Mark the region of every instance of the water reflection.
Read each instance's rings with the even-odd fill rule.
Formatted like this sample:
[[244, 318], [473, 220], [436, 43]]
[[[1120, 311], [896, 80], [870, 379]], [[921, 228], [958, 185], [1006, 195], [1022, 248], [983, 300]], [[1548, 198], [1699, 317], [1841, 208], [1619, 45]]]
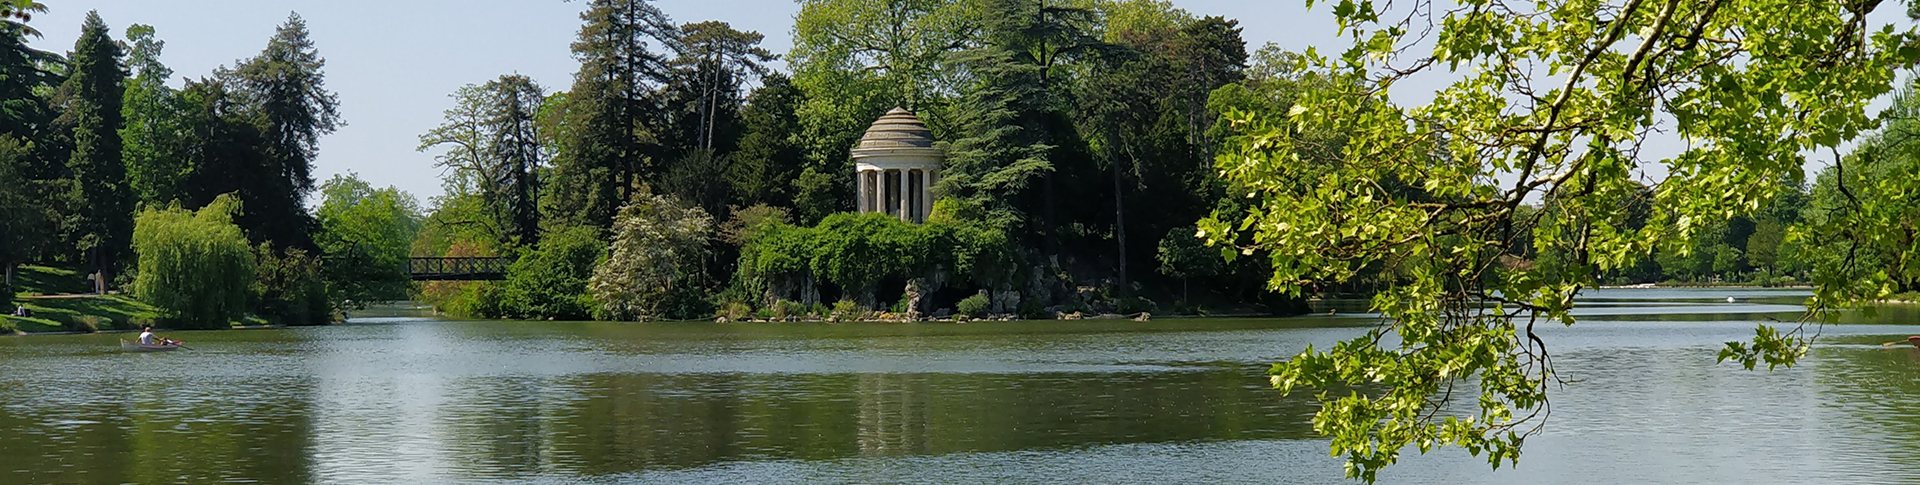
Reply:
[[[1315, 406], [1307, 396], [1282, 398], [1265, 386], [1265, 365], [1310, 344], [1322, 346], [1358, 333], [1354, 319], [1314, 317], [1301, 319], [1056, 322], [962, 325], [748, 325], [464, 322], [394, 319], [327, 328], [188, 333], [200, 352], [125, 354], [112, 351], [116, 335], [0, 337], [0, 483], [573, 481], [855, 483], [880, 482], [1338, 482], [1341, 467], [1307, 425]], [[1798, 368], [1769, 374], [1713, 364], [1714, 351], [1725, 341], [1747, 339], [1779, 293], [1729, 305], [1708, 291], [1680, 292], [1651, 303], [1611, 295], [1595, 302], [1625, 309], [1713, 307], [1718, 313], [1589, 319], [1571, 328], [1545, 327], [1569, 387], [1557, 390], [1548, 433], [1530, 441], [1520, 469], [1490, 473], [1482, 461], [1457, 451], [1414, 457], [1382, 477], [1389, 483], [1694, 482], [1749, 481], [1875, 481], [1883, 470], [1920, 463], [1909, 445], [1920, 437], [1920, 349], [1879, 344], [1920, 332], [1920, 327], [1829, 325], [1818, 349]], [[1876, 317], [1904, 323], [1907, 314], [1889, 311]]]

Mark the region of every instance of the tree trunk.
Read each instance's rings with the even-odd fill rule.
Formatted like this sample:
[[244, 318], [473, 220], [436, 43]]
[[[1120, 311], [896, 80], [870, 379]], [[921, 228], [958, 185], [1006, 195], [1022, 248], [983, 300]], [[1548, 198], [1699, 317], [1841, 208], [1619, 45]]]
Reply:
[[1116, 237], [1118, 256], [1118, 278], [1121, 296], [1130, 296], [1130, 287], [1127, 271], [1128, 255], [1126, 245], [1126, 235], [1124, 217], [1123, 188], [1121, 166], [1116, 159], [1112, 164], [1115, 211]]

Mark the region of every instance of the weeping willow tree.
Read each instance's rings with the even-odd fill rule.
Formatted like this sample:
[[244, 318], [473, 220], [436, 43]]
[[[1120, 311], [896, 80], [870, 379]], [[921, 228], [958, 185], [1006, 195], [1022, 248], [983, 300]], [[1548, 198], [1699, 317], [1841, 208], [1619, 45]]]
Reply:
[[248, 240], [232, 219], [240, 210], [237, 200], [223, 194], [199, 211], [188, 211], [176, 205], [165, 209], [145, 209], [136, 217], [133, 240], [138, 262], [138, 274], [133, 284], [133, 292], [137, 298], [163, 311], [163, 323], [169, 327], [211, 329], [226, 328], [245, 314], [254, 277], [254, 259]]
[[[1317, 389], [1321, 406], [1311, 423], [1347, 461], [1347, 475], [1370, 482], [1404, 450], [1456, 445], [1499, 465], [1517, 462], [1524, 440], [1543, 429], [1556, 372], [1548, 340], [1535, 331], [1537, 325], [1572, 324], [1575, 297], [1605, 272], [1631, 266], [1655, 250], [1687, 253], [1697, 233], [1770, 202], [1813, 154], [1826, 154], [1877, 126], [1867, 104], [1893, 89], [1897, 70], [1920, 58], [1916, 35], [1868, 19], [1881, 2], [1872, 0], [1466, 0], [1455, 3], [1341, 0], [1331, 10], [1352, 47], [1332, 58], [1310, 50], [1292, 67], [1319, 79], [1304, 84], [1284, 116], [1229, 115], [1238, 137], [1216, 160], [1218, 174], [1252, 209], [1201, 221], [1199, 236], [1238, 255], [1260, 255], [1272, 261], [1271, 287], [1286, 291], [1347, 280], [1366, 268], [1382, 268], [1393, 284], [1373, 297], [1372, 307], [1388, 318], [1365, 335], [1322, 350], [1311, 348], [1270, 370], [1280, 390]], [[1720, 356], [1746, 365], [1791, 366], [1808, 348], [1812, 326], [1783, 329], [1761, 326], [1752, 342], [1730, 342]], [[1828, 272], [1818, 277], [1813, 310], [1842, 307], [1885, 293], [1871, 272]], [[1417, 75], [1451, 81], [1422, 106], [1401, 106], [1388, 91]], [[1530, 241], [1532, 252], [1566, 255], [1553, 260], [1517, 261], [1516, 241]], [[1304, 133], [1345, 133], [1344, 143], [1328, 151]], [[1648, 224], [1629, 224], [1631, 209], [1651, 203], [1653, 216]]]

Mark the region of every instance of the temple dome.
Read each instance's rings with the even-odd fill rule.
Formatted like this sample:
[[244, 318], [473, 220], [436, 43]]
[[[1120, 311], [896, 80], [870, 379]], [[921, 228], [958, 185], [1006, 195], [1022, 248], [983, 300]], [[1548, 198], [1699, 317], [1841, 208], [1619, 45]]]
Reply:
[[866, 132], [855, 149], [856, 151], [928, 148], [934, 148], [934, 139], [932, 133], [927, 127], [914, 113], [903, 108], [896, 107], [875, 121]]

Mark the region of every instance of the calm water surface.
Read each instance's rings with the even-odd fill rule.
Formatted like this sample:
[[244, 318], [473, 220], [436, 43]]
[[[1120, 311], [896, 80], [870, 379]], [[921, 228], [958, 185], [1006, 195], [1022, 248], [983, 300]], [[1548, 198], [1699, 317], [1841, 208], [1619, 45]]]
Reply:
[[[1306, 424], [1315, 407], [1307, 396], [1282, 397], [1266, 386], [1265, 366], [1310, 344], [1322, 346], [1363, 332], [1364, 316], [1287, 319], [1035, 322], [976, 324], [658, 324], [471, 322], [399, 317], [360, 317], [351, 324], [320, 328], [174, 333], [198, 350], [146, 355], [117, 352], [114, 335], [0, 337], [0, 483], [314, 482], [775, 483], [1342, 483], [1341, 466]], [[1805, 291], [1787, 290], [1599, 290], [1589, 295], [1581, 324], [1549, 331], [1560, 371], [1574, 383], [1555, 392], [1546, 434], [1529, 441], [1519, 468], [1498, 471], [1456, 449], [1409, 457], [1381, 476], [1384, 483], [1894, 483], [1914, 480], [1920, 463], [1920, 349], [1878, 344], [1920, 333], [1920, 310], [1901, 306], [1822, 327], [1822, 341], [1800, 367], [1767, 374], [1713, 363], [1722, 341], [1748, 339], [1756, 322], [1793, 318]]]

